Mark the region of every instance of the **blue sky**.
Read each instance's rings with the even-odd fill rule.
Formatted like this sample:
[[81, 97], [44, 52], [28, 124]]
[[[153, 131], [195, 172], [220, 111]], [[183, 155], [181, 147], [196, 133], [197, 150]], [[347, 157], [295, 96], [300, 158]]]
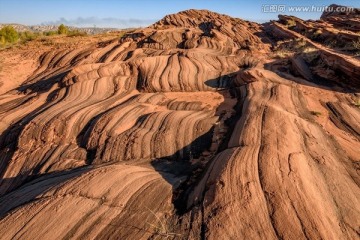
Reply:
[[[0, 23], [17, 23], [30, 25], [43, 24], [58, 24], [63, 23], [74, 26], [105, 27], [114, 27], [121, 28], [143, 26], [149, 25], [157, 20], [168, 14], [188, 9], [206, 9], [253, 21], [264, 22], [273, 19], [277, 19], [277, 15], [281, 12], [269, 13], [262, 12], [262, 9], [268, 10], [269, 5], [277, 4], [286, 5], [287, 10], [292, 6], [314, 6], [318, 7], [325, 6], [335, 3], [355, 7], [360, 7], [360, 0], [329, 0], [255, 0], [245, 1], [235, 0], [132, 0], [129, 1], [125, 0], [0, 0]], [[304, 19], [318, 19], [322, 12], [308, 12], [300, 11], [291, 13], [287, 12], [281, 14], [294, 15]]]

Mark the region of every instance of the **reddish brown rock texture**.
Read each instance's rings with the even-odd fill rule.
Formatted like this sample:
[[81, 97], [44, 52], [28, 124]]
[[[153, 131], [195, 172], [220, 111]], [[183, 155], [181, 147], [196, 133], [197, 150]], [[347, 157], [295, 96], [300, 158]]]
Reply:
[[[133, 31], [113, 40], [96, 42], [74, 48], [54, 49], [29, 56], [22, 54], [15, 55], [29, 67], [22, 69], [10, 68], [1, 75], [0, 116], [0, 229], [1, 239], [358, 239], [360, 232], [360, 62], [355, 49], [345, 45], [359, 39], [359, 10], [345, 15], [324, 13], [320, 21], [305, 21], [289, 16], [279, 16], [279, 20], [262, 25], [204, 10], [189, 10], [167, 16], [147, 28]], [[337, 41], [334, 45], [323, 43], [323, 34]], [[8, 50], [0, 54], [9, 64], [12, 51]]]

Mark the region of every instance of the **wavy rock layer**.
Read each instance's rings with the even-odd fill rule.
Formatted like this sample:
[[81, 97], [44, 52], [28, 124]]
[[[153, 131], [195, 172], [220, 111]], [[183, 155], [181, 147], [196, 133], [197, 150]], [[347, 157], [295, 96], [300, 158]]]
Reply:
[[[206, 11], [189, 10], [168, 16], [147, 28], [130, 32], [121, 38], [77, 48], [50, 51], [40, 55], [38, 67], [18, 88], [0, 94], [0, 227], [3, 239], [164, 239], [355, 239], [359, 237], [360, 215], [359, 165], [360, 159], [360, 92], [360, 61], [350, 53], [322, 45], [320, 40], [307, 35], [317, 30], [329, 29], [328, 35], [338, 39], [349, 39], [357, 34], [331, 28], [335, 14], [323, 15], [323, 22], [311, 22], [287, 16], [280, 16], [279, 22], [261, 25]], [[277, 44], [292, 44], [301, 38], [301, 45], [311, 48], [280, 59], [269, 49], [276, 49]], [[356, 11], [347, 17], [354, 20], [359, 17]], [[285, 26], [289, 21], [295, 25]], [[333, 26], [341, 30], [342, 25]]]

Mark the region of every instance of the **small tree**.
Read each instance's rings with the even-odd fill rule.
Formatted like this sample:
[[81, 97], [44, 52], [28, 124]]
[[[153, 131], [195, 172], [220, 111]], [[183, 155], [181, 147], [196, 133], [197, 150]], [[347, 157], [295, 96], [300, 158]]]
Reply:
[[14, 43], [19, 39], [19, 35], [17, 31], [11, 26], [4, 26], [0, 31], [0, 36], [1, 42], [8, 43]]
[[68, 27], [63, 24], [61, 24], [58, 28], [58, 34], [67, 34], [68, 32]]

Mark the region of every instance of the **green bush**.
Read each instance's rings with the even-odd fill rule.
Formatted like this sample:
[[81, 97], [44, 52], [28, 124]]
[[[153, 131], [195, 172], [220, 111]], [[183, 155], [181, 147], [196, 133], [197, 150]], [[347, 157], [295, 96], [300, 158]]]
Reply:
[[82, 31], [76, 30], [69, 30], [67, 34], [67, 36], [71, 37], [80, 36], [86, 36], [87, 34], [87, 33]]
[[25, 42], [34, 40], [38, 38], [41, 34], [42, 33], [34, 32], [27, 31], [19, 33], [19, 36], [21, 40]]
[[2, 46], [6, 44], [6, 41], [4, 36], [0, 36], [0, 46]]
[[11, 26], [4, 26], [0, 31], [0, 42], [2, 45], [14, 43], [18, 41], [19, 37], [19, 35], [17, 31]]
[[56, 31], [48, 31], [44, 32], [44, 35], [47, 36], [53, 36], [58, 34], [58, 32]]
[[68, 27], [63, 24], [61, 24], [58, 28], [58, 34], [67, 34], [69, 31]]

